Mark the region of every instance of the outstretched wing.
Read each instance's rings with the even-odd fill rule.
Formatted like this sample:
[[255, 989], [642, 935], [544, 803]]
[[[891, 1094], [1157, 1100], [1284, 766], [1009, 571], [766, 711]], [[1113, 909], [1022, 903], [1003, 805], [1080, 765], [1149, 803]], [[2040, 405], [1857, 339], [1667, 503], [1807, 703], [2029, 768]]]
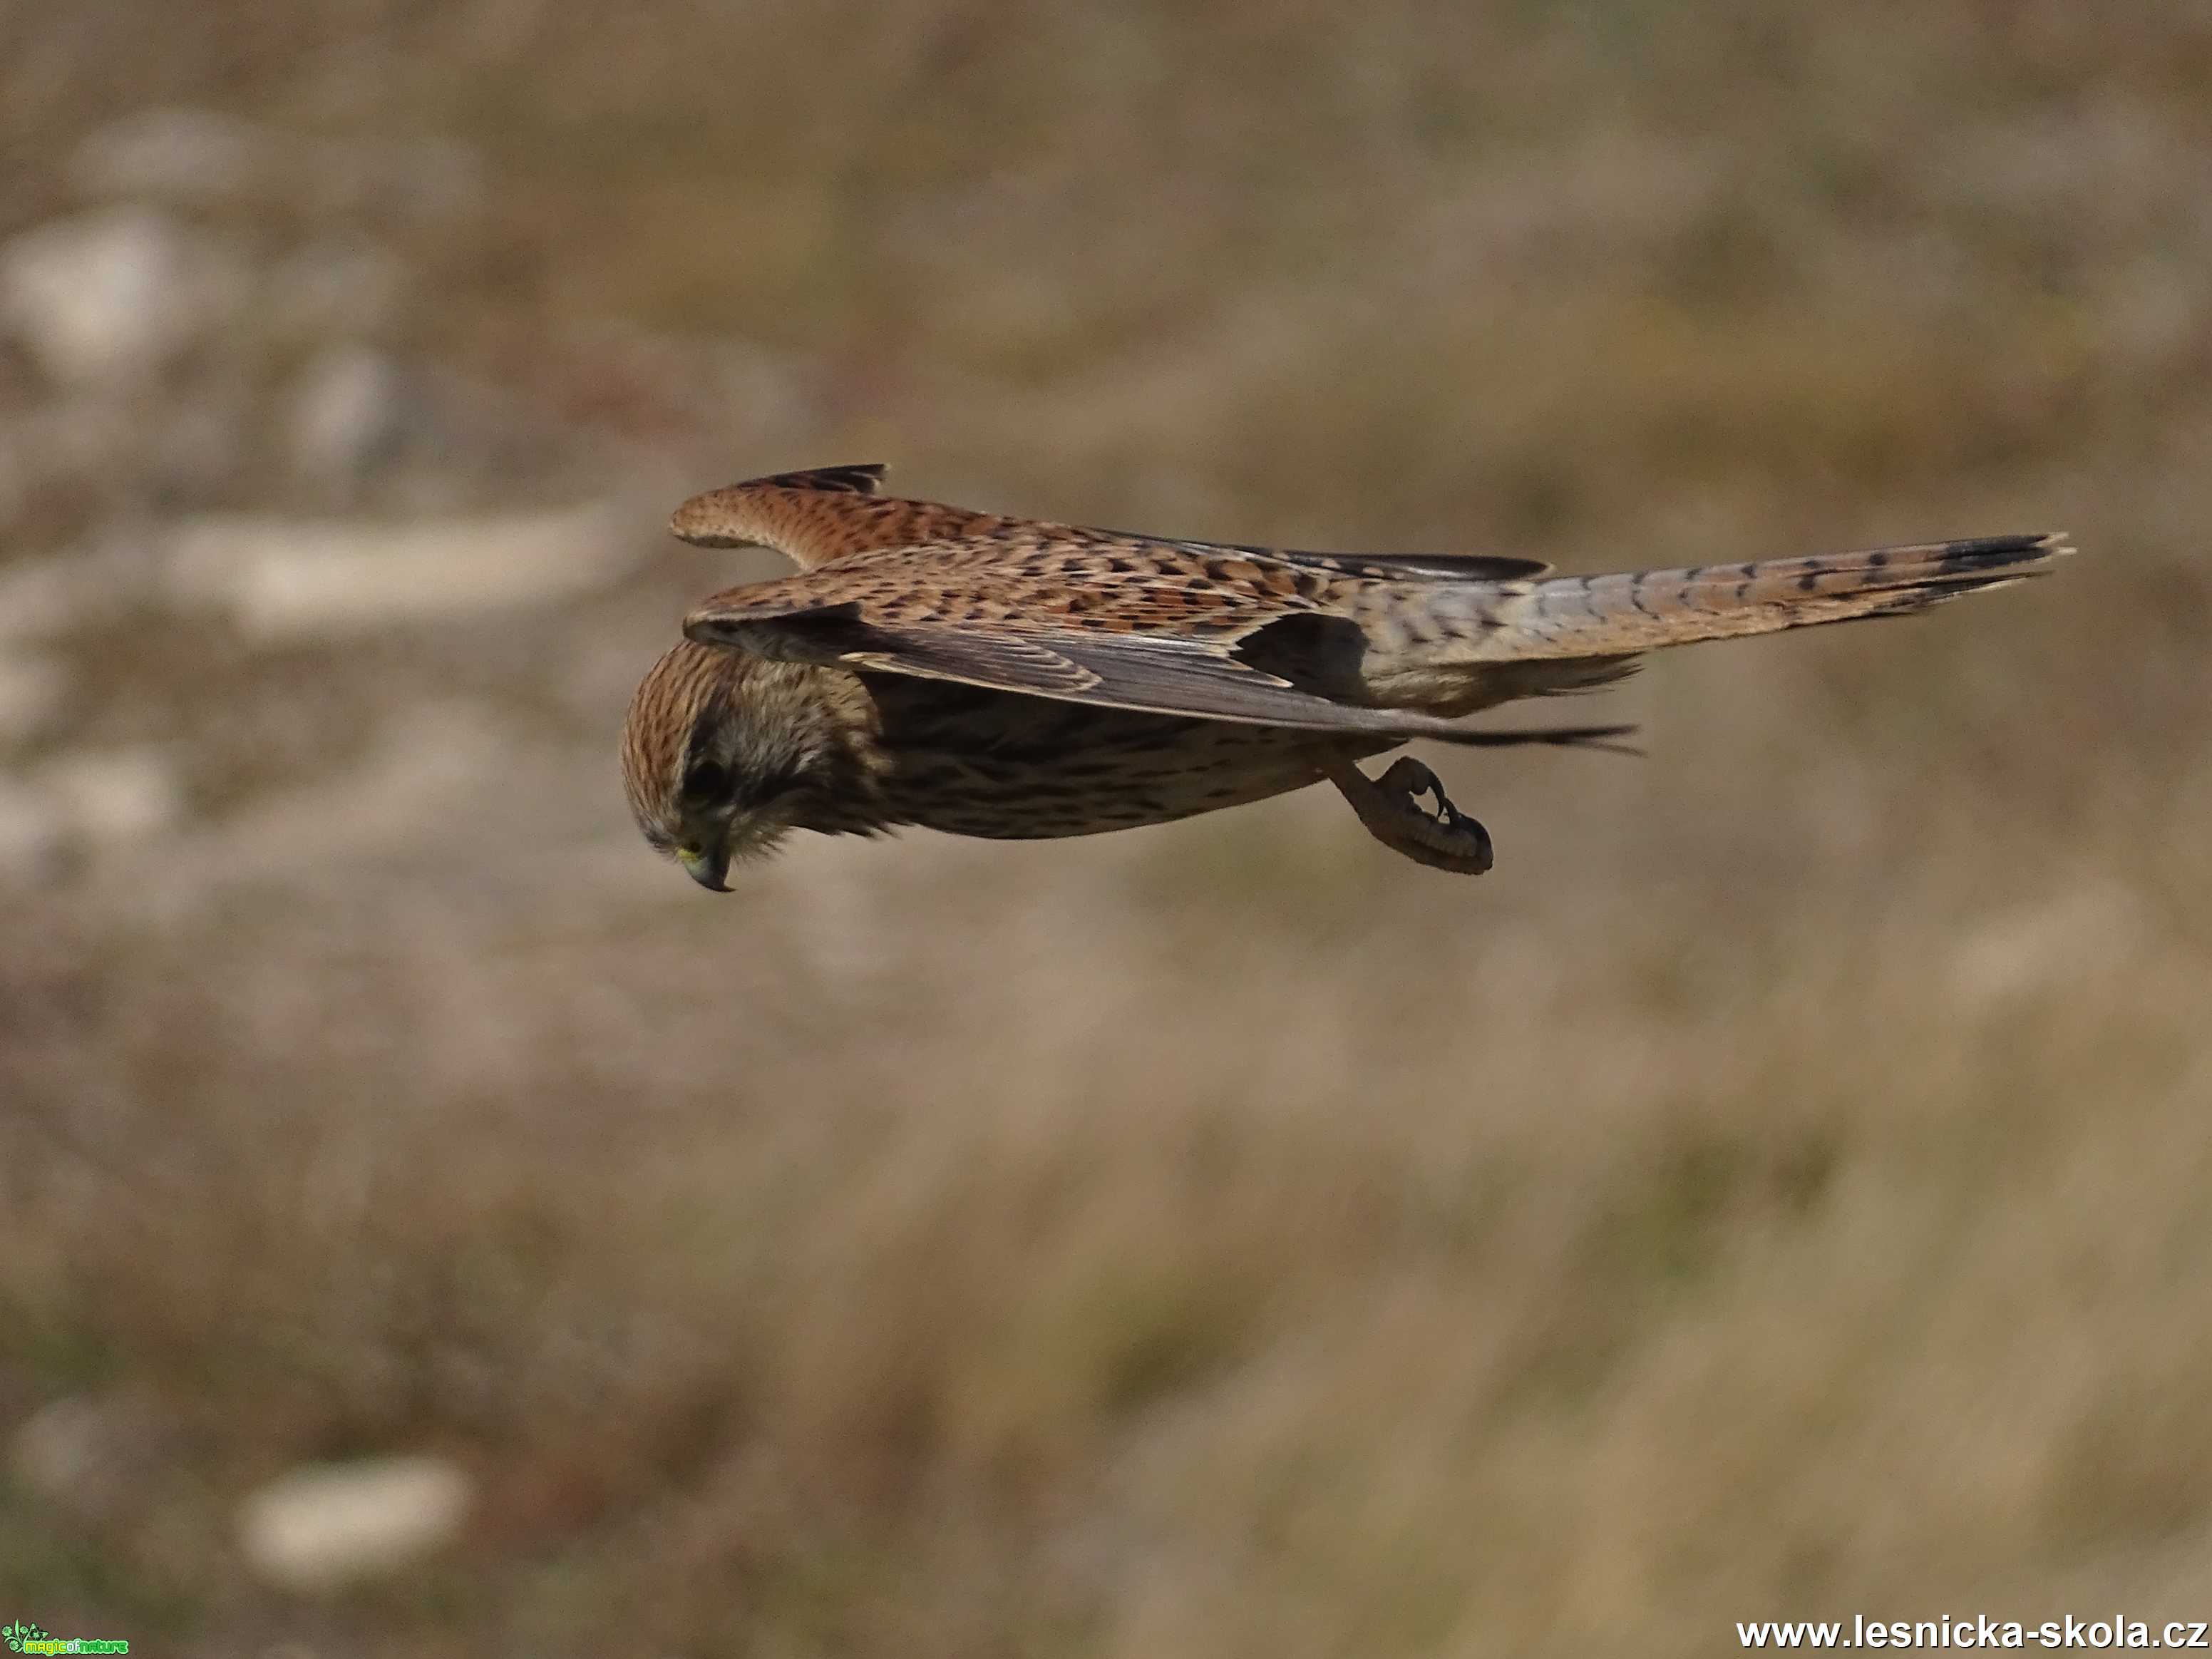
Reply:
[[670, 530], [678, 539], [705, 547], [763, 546], [781, 553], [804, 571], [857, 554], [994, 532], [1018, 521], [937, 503], [876, 495], [886, 467], [866, 463], [771, 475], [698, 495], [684, 501], [672, 516]]
[[669, 527], [677, 538], [704, 547], [763, 546], [782, 553], [804, 571], [858, 554], [1020, 532], [1103, 538], [1180, 550], [1195, 556], [1257, 556], [1330, 574], [1384, 580], [1427, 577], [1456, 580], [1524, 580], [1544, 575], [1552, 567], [1538, 561], [1475, 555], [1349, 555], [1185, 540], [1169, 542], [1115, 532], [1091, 530], [971, 510], [940, 503], [877, 495], [888, 468], [880, 463], [842, 465], [768, 475], [693, 496], [676, 509]]
[[1436, 716], [1336, 702], [1245, 659], [1240, 647], [1275, 624], [1352, 628], [1330, 614], [1337, 585], [1359, 578], [1312, 560], [1285, 559], [1258, 550], [1180, 543], [1025, 524], [1006, 532], [844, 558], [799, 575], [731, 590], [703, 603], [685, 621], [689, 638], [758, 655], [957, 682], [1051, 698], [1171, 714], [1374, 737], [1433, 738], [1463, 744], [1605, 742], [1627, 728], [1595, 726], [1538, 732], [1476, 732]]

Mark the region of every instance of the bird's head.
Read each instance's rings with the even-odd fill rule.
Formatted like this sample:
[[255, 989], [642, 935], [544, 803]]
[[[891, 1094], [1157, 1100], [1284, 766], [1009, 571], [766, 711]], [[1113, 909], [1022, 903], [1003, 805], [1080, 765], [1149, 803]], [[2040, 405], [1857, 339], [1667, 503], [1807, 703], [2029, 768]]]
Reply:
[[854, 745], [866, 726], [864, 696], [852, 677], [797, 664], [773, 662], [686, 641], [667, 652], [645, 677], [632, 701], [622, 745], [624, 783], [631, 809], [646, 838], [708, 890], [727, 891], [726, 873], [733, 862], [767, 854], [805, 815], [858, 773]]

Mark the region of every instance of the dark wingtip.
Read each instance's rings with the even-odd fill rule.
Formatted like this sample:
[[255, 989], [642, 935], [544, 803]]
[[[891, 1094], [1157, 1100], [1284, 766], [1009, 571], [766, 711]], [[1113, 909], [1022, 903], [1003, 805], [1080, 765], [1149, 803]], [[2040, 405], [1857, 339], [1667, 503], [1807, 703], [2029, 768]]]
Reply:
[[1441, 740], [1471, 747], [1499, 747], [1535, 745], [1584, 748], [1641, 757], [1644, 750], [1619, 740], [1633, 735], [1638, 728], [1632, 725], [1606, 726], [1460, 732], [1436, 734]]
[[872, 495], [889, 470], [884, 463], [869, 463], [809, 469], [768, 476], [748, 481], [749, 484], [823, 492]]

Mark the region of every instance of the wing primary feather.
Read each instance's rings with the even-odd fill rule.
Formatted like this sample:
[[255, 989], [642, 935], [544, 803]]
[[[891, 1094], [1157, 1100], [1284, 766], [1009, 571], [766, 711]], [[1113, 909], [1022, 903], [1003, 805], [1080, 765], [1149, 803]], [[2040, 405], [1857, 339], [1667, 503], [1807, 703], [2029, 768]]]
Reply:
[[781, 616], [739, 589], [703, 606], [685, 622], [686, 635], [699, 643], [750, 651], [757, 655], [947, 680], [1001, 690], [1167, 715], [1407, 740], [1426, 737], [1474, 747], [1531, 744], [1604, 745], [1632, 728], [1595, 726], [1527, 733], [1474, 732], [1441, 717], [1335, 702], [1195, 642], [1124, 635], [1053, 635], [1048, 640], [1000, 631], [881, 623], [858, 617], [850, 604], [784, 611]]
[[1490, 748], [1533, 745], [1581, 748], [1641, 758], [1645, 751], [1637, 745], [1619, 740], [1633, 735], [1638, 728], [1632, 724], [1567, 727], [1467, 731], [1423, 734], [1458, 746]]
[[790, 471], [748, 480], [737, 488], [769, 487], [811, 490], [819, 492], [873, 495], [889, 470], [884, 463], [848, 465]]

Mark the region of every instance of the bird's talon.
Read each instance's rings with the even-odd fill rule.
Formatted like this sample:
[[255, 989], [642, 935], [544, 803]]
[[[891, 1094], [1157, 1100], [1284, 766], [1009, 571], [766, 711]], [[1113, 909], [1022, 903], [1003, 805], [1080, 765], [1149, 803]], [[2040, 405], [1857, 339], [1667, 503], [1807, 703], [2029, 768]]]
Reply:
[[1369, 830], [1382, 842], [1418, 862], [1460, 873], [1480, 874], [1492, 866], [1492, 850], [1487, 830], [1454, 805], [1433, 771], [1409, 757], [1397, 759], [1379, 779], [1370, 780], [1348, 762], [1331, 769], [1330, 775]]

